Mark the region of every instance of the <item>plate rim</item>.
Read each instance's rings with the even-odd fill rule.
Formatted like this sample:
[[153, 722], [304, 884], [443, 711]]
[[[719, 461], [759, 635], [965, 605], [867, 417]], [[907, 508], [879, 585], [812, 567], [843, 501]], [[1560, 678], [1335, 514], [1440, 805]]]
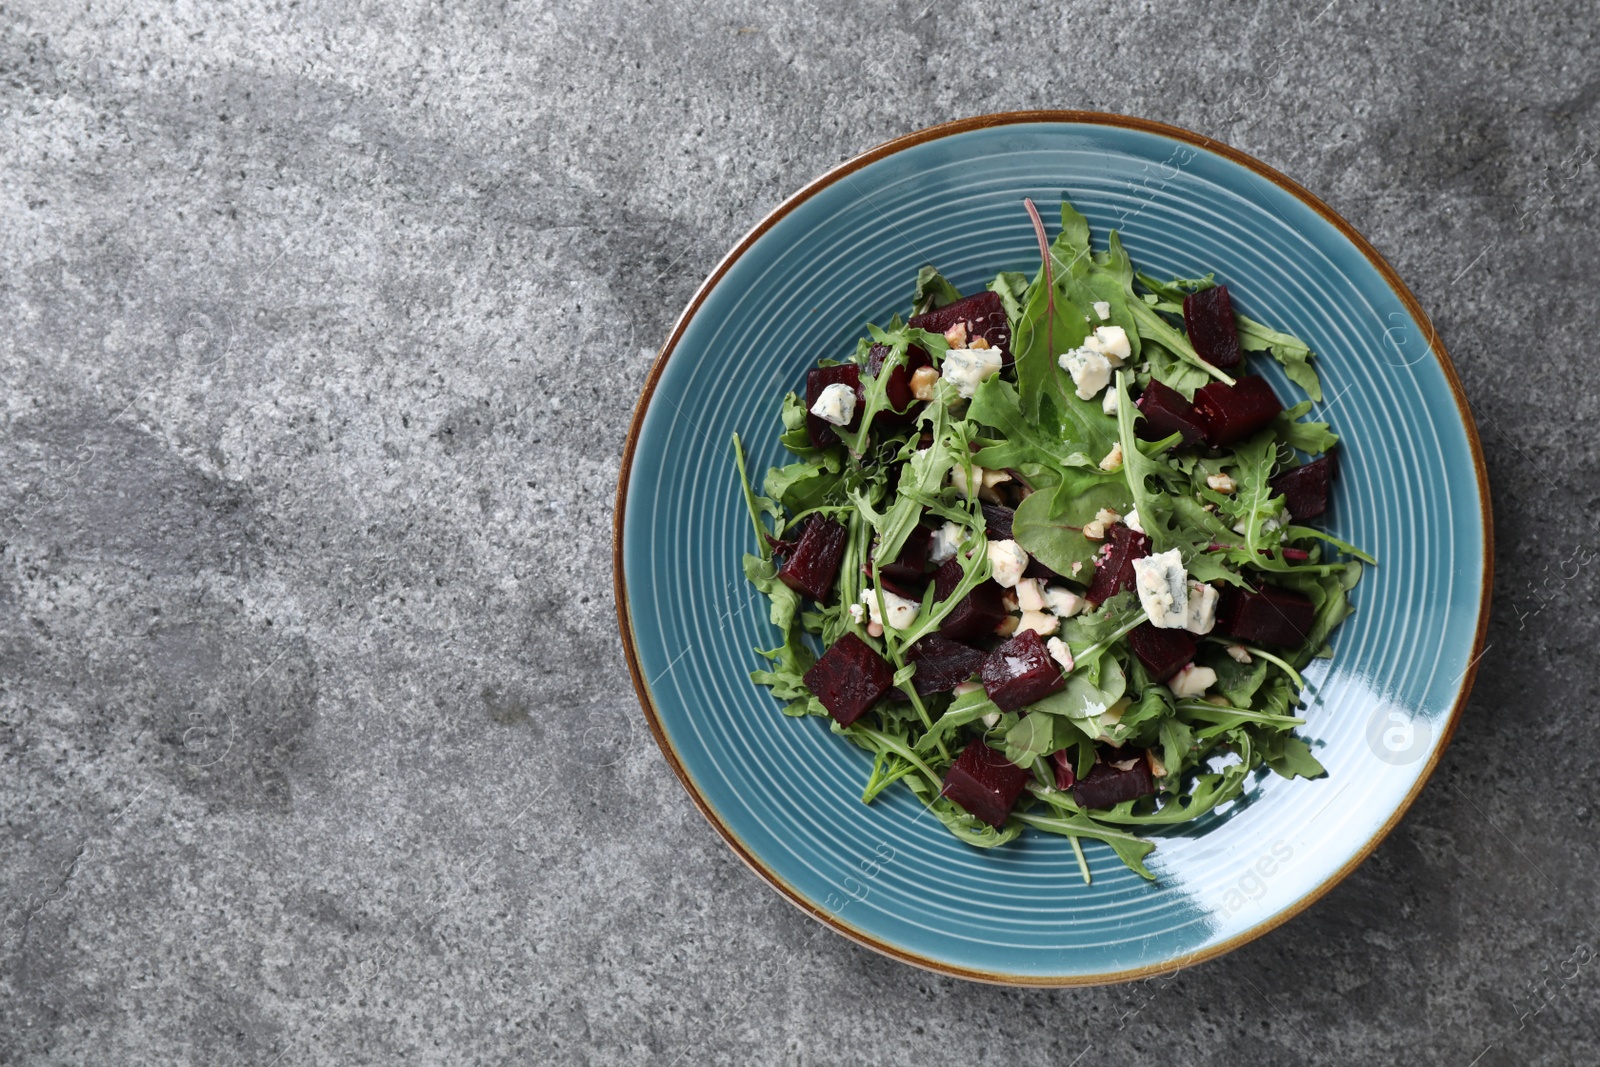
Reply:
[[[653, 363], [632, 414], [622, 456], [613, 519], [613, 587], [623, 645], [635, 693], [659, 749], [700, 812], [746, 865], [801, 911], [858, 944], [905, 963], [946, 976], [1007, 986], [1074, 987], [1117, 984], [1175, 972], [1219, 957], [1261, 937], [1306, 911], [1366, 861], [1415, 803], [1452, 739], [1472, 690], [1484, 649], [1493, 587], [1494, 535], [1488, 478], [1478, 431], [1456, 370], [1428, 315], [1391, 265], [1359, 231], [1313, 193], [1273, 167], [1221, 141], [1164, 122], [1105, 112], [1042, 109], [991, 113], [937, 124], [885, 141], [830, 168], [784, 200], [757, 222], [712, 269], [677, 319]], [[1221, 156], [1257, 174], [1305, 204], [1340, 232], [1372, 265], [1420, 328], [1447, 381], [1470, 446], [1478, 489], [1483, 547], [1483, 571], [1478, 618], [1468, 667], [1437, 744], [1417, 780], [1388, 818], [1339, 869], [1278, 913], [1217, 944], [1152, 965], [1097, 974], [1069, 975], [1020, 974], [962, 967], [894, 945], [848, 923], [804, 895], [766, 866], [722, 820], [679, 758], [661, 723], [652, 692], [640, 666], [623, 565], [625, 514], [633, 462], [643, 421], [666, 364], [695, 314], [732, 266], [773, 226], [814, 195], [872, 163], [917, 145], [974, 130], [1023, 124], [1071, 124], [1115, 127], [1163, 136]]]

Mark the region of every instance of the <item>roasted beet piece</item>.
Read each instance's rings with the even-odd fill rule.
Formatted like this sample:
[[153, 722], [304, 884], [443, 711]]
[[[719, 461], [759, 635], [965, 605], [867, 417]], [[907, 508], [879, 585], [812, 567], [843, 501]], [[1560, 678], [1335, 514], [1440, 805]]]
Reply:
[[990, 748], [979, 738], [968, 744], [946, 775], [942, 795], [958, 804], [969, 813], [995, 827], [1002, 826], [1030, 777], [1030, 771], [1011, 763], [1000, 753]]
[[1096, 561], [1096, 569], [1085, 598], [1097, 606], [1119, 591], [1134, 588], [1135, 576], [1133, 561], [1149, 555], [1149, 539], [1144, 535], [1136, 532], [1122, 523], [1117, 523], [1108, 529], [1106, 546]]
[[789, 550], [778, 572], [779, 579], [791, 588], [820, 602], [835, 583], [848, 536], [847, 530], [843, 525], [814, 513], [807, 522], [799, 539]]
[[1315, 608], [1311, 600], [1302, 594], [1270, 586], [1263, 586], [1259, 592], [1235, 588], [1226, 589], [1219, 605], [1216, 629], [1246, 641], [1283, 647], [1291, 647], [1303, 644], [1310, 631], [1315, 615]]
[[846, 633], [804, 674], [804, 682], [841, 726], [849, 726], [858, 719], [893, 686], [894, 668], [855, 634]]
[[827, 386], [833, 384], [848, 384], [855, 390], [857, 402], [856, 414], [847, 428], [852, 430], [858, 427], [861, 412], [864, 406], [864, 396], [860, 381], [860, 366], [852, 362], [835, 366], [814, 368], [808, 371], [806, 385], [807, 431], [813, 445], [821, 450], [839, 443], [839, 438], [833, 425], [809, 413]]
[[[991, 634], [996, 626], [1008, 615], [1002, 602], [1003, 589], [991, 580], [985, 580], [957, 604], [941, 623], [939, 629], [940, 634], [953, 640], [970, 640]], [[961, 580], [962, 570], [960, 562], [954, 557], [944, 563], [935, 574], [936, 597], [942, 601], [951, 595]]]
[[1076, 781], [1075, 772], [1075, 752], [1071, 749], [1063, 749], [1051, 754], [1051, 759], [1057, 788], [1064, 791], [1072, 788]]
[[1135, 430], [1137, 436], [1145, 440], [1161, 440], [1175, 433], [1181, 433], [1183, 444], [1191, 444], [1205, 437], [1207, 428], [1192, 404], [1176, 391], [1153, 379], [1138, 398], [1137, 406], [1144, 417], [1136, 423]]
[[1211, 289], [1190, 294], [1183, 300], [1183, 316], [1189, 340], [1200, 357], [1219, 369], [1228, 370], [1239, 365], [1242, 358], [1230, 297], [1226, 285], [1218, 285]]
[[982, 336], [991, 347], [1000, 350], [1003, 366], [1009, 366], [1012, 361], [1010, 346], [1010, 329], [1002, 301], [997, 293], [986, 290], [921, 315], [914, 316], [907, 322], [908, 326], [942, 334], [958, 323], [966, 324], [968, 342]]
[[[1080, 807], [1091, 809], [1109, 808], [1120, 802], [1154, 794], [1155, 788], [1148, 761], [1143, 750], [1129, 749], [1102, 753], [1101, 758], [1086, 775], [1073, 786], [1073, 797]], [[1116, 764], [1129, 764], [1125, 769]]]
[[[886, 388], [886, 397], [889, 407], [877, 414], [876, 418], [895, 423], [910, 423], [923, 405], [916, 400], [911, 391], [910, 376], [916, 369], [929, 365], [931, 361], [926, 351], [917, 346], [909, 346], [905, 362], [891, 372]], [[887, 345], [873, 345], [869, 350], [867, 366], [869, 376], [876, 378], [891, 349]]]
[[1043, 641], [1034, 630], [1021, 630], [1013, 637], [989, 653], [982, 665], [982, 683], [991, 701], [1003, 711], [1012, 711], [1041, 699], [1063, 688], [1066, 682], [1059, 663], [1049, 654]]
[[937, 634], [931, 634], [915, 643], [907, 652], [906, 658], [917, 664], [913, 682], [917, 692], [923, 696], [947, 692], [960, 683], [969, 679], [981, 669], [986, 653], [963, 643], [947, 639]]
[[1240, 441], [1268, 425], [1284, 409], [1265, 378], [1258, 376], [1247, 376], [1238, 379], [1234, 386], [1214, 382], [1195, 391], [1194, 409], [1206, 426], [1206, 443], [1213, 447], [1222, 447]]
[[1009, 540], [1013, 538], [1012, 527], [1015, 510], [1001, 505], [984, 504], [981, 505], [986, 524], [986, 535], [991, 540]]
[[896, 559], [890, 563], [879, 562], [879, 572], [882, 577], [901, 586], [916, 589], [918, 597], [924, 584], [924, 573], [927, 567], [929, 551], [933, 530], [920, 525], [913, 528]]
[[1297, 521], [1322, 515], [1327, 509], [1331, 481], [1337, 474], [1336, 458], [1331, 453], [1316, 460], [1273, 477], [1269, 483], [1273, 492], [1284, 496], [1291, 516]]
[[1158, 629], [1146, 621], [1129, 633], [1128, 638], [1131, 649], [1154, 679], [1161, 681], [1168, 679], [1193, 659], [1198, 646], [1188, 631], [1173, 629]]

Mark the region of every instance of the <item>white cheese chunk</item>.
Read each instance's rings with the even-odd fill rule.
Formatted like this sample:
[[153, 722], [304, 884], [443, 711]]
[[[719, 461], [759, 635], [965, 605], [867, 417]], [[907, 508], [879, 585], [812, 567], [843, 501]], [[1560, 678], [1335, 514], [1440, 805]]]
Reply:
[[1041, 611], [1046, 610], [1046, 604], [1043, 593], [1043, 579], [1024, 579], [1016, 585], [1016, 598], [1021, 611]]
[[851, 617], [854, 622], [859, 625], [863, 623], [867, 618], [867, 611], [866, 606], [860, 603], [850, 604], [848, 609]]
[[1097, 301], [1092, 304], [1092, 308], [1097, 317], [1102, 321], [1107, 321], [1110, 317], [1111, 310], [1109, 302], [1103, 301]]
[[1199, 635], [1207, 634], [1214, 628], [1219, 595], [1217, 589], [1210, 585], [1191, 580], [1187, 582], [1188, 596], [1184, 629], [1191, 633]]
[[1074, 660], [1070, 650], [1066, 643], [1058, 637], [1051, 637], [1046, 643], [1046, 648], [1049, 653], [1061, 666], [1063, 671], [1070, 672], [1074, 667]]
[[1231, 494], [1235, 492], [1236, 485], [1233, 479], [1225, 473], [1215, 474], [1206, 477], [1207, 486], [1218, 493]]
[[1083, 597], [1063, 587], [1052, 586], [1045, 589], [1044, 596], [1046, 607], [1060, 618], [1067, 618], [1081, 613], [1088, 604]]
[[1028, 554], [1013, 540], [990, 540], [987, 545], [987, 552], [992, 571], [991, 576], [995, 582], [1004, 588], [1014, 588], [1021, 579], [1029, 561]]
[[1085, 339], [1083, 349], [1100, 354], [1113, 368], [1121, 366], [1131, 355], [1131, 344], [1124, 328], [1117, 326], [1101, 326], [1096, 328], [1094, 334]]
[[1118, 412], [1119, 402], [1119, 395], [1117, 391], [1108, 388], [1104, 394], [1102, 400], [1102, 411], [1107, 415], [1115, 416]]
[[947, 521], [938, 529], [934, 531], [930, 543], [929, 557], [933, 562], [942, 563], [954, 557], [966, 536], [966, 528], [956, 523]]
[[991, 729], [997, 725], [1001, 718], [1001, 713], [997, 711], [986, 713], [980, 718], [985, 727]]
[[1140, 519], [1136, 508], [1131, 510], [1123, 519], [1124, 524], [1130, 529], [1137, 533], [1143, 534], [1146, 532], [1140, 523]]
[[942, 377], [954, 386], [962, 397], [970, 399], [983, 381], [999, 372], [1002, 364], [1002, 357], [997, 349], [948, 349], [942, 365]]
[[1188, 599], [1187, 576], [1178, 548], [1161, 553], [1134, 560], [1135, 586], [1141, 604], [1151, 624], [1157, 628], [1176, 629], [1184, 628], [1187, 618], [1187, 603]]
[[1080, 399], [1090, 400], [1109, 384], [1113, 366], [1103, 354], [1083, 347], [1061, 354], [1058, 358], [1059, 365], [1071, 376], [1076, 388], [1076, 394]]
[[1056, 633], [1059, 628], [1060, 621], [1055, 615], [1042, 611], [1026, 610], [1022, 614], [1018, 630], [1032, 630], [1042, 638]]
[[[920, 601], [900, 596], [888, 590], [882, 590], [883, 606], [887, 613], [887, 627], [897, 630], [903, 630], [909, 627], [915, 619], [920, 609]], [[878, 608], [877, 592], [869, 588], [863, 591], [862, 600], [866, 607], [872, 622], [881, 626], [886, 623]]]
[[1202, 696], [1210, 686], [1218, 680], [1215, 671], [1208, 667], [1200, 666], [1190, 663], [1166, 682], [1168, 686], [1176, 698], [1184, 699]]
[[816, 402], [810, 409], [811, 414], [833, 425], [842, 427], [847, 426], [854, 417], [856, 406], [856, 396], [852, 386], [842, 383], [835, 383], [826, 386], [820, 393]]

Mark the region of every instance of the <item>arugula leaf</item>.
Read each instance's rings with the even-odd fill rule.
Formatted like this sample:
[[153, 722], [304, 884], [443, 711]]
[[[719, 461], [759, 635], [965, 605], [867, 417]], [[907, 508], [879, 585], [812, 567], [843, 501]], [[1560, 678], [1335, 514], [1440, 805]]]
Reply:
[[1361, 577], [1362, 564], [1358, 562], [1328, 566], [1321, 572], [1306, 570], [1281, 574], [1276, 577], [1278, 584], [1306, 595], [1312, 600], [1315, 610], [1312, 627], [1301, 655], [1296, 658], [1301, 666], [1323, 650], [1331, 633], [1352, 611], [1347, 595]]
[[815, 458], [769, 469], [764, 480], [764, 490], [768, 504], [768, 512], [776, 517], [778, 503], [792, 512], [811, 511], [831, 501], [840, 503], [840, 457], [836, 449]]
[[1329, 424], [1325, 422], [1299, 422], [1312, 408], [1312, 401], [1303, 401], [1275, 416], [1273, 428], [1281, 440], [1291, 447], [1313, 455], [1325, 453], [1337, 444], [1339, 437], [1329, 431]]
[[1151, 541], [1153, 554], [1172, 548], [1174, 539], [1169, 520], [1173, 507], [1170, 492], [1151, 490], [1149, 483], [1153, 478], [1164, 491], [1168, 473], [1166, 467], [1144, 451], [1148, 445], [1138, 439], [1134, 431], [1134, 422], [1137, 412], [1128, 391], [1129, 371], [1119, 370], [1113, 385], [1118, 395], [1117, 424], [1123, 459], [1122, 470], [1134, 506], [1138, 511], [1140, 522]]
[[913, 451], [902, 469], [896, 502], [880, 517], [874, 515], [870, 517], [878, 536], [877, 556], [891, 561], [897, 558], [911, 532], [919, 523], [925, 499], [940, 489], [957, 461], [966, 461], [968, 454], [965, 432], [952, 432], [945, 405], [933, 404], [924, 416], [934, 440], [929, 448]]
[[1315, 401], [1322, 400], [1322, 392], [1318, 376], [1311, 364], [1313, 354], [1308, 346], [1296, 336], [1275, 330], [1245, 316], [1235, 314], [1240, 345], [1245, 352], [1267, 351], [1282, 365], [1288, 377]]
[[1003, 739], [1003, 755], [1013, 764], [1024, 767], [1031, 766], [1036, 759], [1065, 747], [1072, 741], [1074, 732], [1068, 723], [1051, 714], [1030, 714], [1019, 717], [1005, 733]]
[[913, 295], [911, 316], [917, 316], [947, 305], [961, 299], [961, 293], [943, 277], [935, 267], [929, 265], [923, 267], [918, 273]]
[[1180, 314], [1182, 302], [1187, 295], [1215, 287], [1214, 274], [1209, 273], [1202, 277], [1193, 279], [1177, 278], [1163, 282], [1141, 272], [1136, 272], [1135, 276], [1140, 285], [1154, 293], [1160, 300], [1175, 306]]
[[956, 732], [961, 727], [979, 721], [986, 715], [1001, 713], [983, 690], [979, 690], [956, 697], [924, 736], [917, 744], [918, 750], [929, 751]]
[[1324, 767], [1311, 753], [1309, 746], [1298, 737], [1290, 733], [1280, 733], [1261, 741], [1261, 748], [1264, 760], [1273, 771], [1282, 777], [1290, 779], [1297, 777], [1311, 779], [1323, 776], [1327, 773]]
[[1207, 663], [1217, 675], [1218, 680], [1212, 691], [1234, 707], [1250, 707], [1254, 696], [1266, 679], [1269, 667], [1268, 661], [1254, 657], [1249, 664], [1238, 663], [1230, 655], [1208, 658]]
[[978, 387], [967, 414], [969, 419], [997, 431], [1001, 440], [972, 457], [974, 462], [989, 469], [1022, 467], [1031, 464], [1049, 469], [1056, 481], [1071, 469], [1098, 469], [1098, 462], [1115, 441], [1114, 428], [1097, 408], [1077, 400], [1075, 393], [1070, 398], [1074, 405], [1060, 410], [1053, 401], [1043, 403], [1036, 417], [1025, 414], [1018, 390], [998, 376], [988, 379]]
[[1159, 725], [1159, 737], [1162, 750], [1161, 761], [1167, 772], [1166, 777], [1177, 778], [1192, 764], [1196, 747], [1193, 732], [1187, 725], [1175, 718], [1163, 718]]
[[1018, 821], [1038, 829], [1067, 836], [1085, 837], [1101, 841], [1109, 845], [1125, 865], [1143, 877], [1153, 881], [1155, 877], [1142, 861], [1155, 847], [1153, 842], [1122, 831], [1103, 826], [1082, 812], [1074, 815], [1062, 814], [1044, 815], [1025, 812], [1015, 816]]
[[1150, 376], [1178, 392], [1192, 402], [1195, 391], [1208, 384], [1213, 379], [1206, 371], [1177, 357], [1159, 343], [1147, 340], [1141, 350], [1150, 367]]
[[790, 392], [784, 398], [781, 408], [781, 419], [785, 429], [779, 440], [783, 447], [791, 453], [799, 457], [806, 458], [817, 456], [820, 452], [811, 442], [806, 423], [808, 412], [806, 406], [796, 392]]

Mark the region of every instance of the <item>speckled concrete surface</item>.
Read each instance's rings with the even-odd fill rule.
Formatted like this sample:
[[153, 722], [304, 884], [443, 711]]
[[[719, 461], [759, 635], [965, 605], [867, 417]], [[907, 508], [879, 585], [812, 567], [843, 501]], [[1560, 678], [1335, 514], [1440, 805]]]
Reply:
[[[1338, 0], [1308, 4], [749, 3], [738, 0], [474, 5], [88, 2], [0, 7], [0, 911], [0, 1063], [545, 1063], [1575, 1064], [1600, 1062], [1600, 944], [1594, 799], [1596, 520], [1600, 486], [1593, 288], [1600, 74], [1593, 9], [1534, 0], [1430, 6]], [[832, 164], [893, 135], [968, 113], [1041, 106], [1096, 108], [1171, 121], [1229, 141], [1306, 183], [1373, 238], [1432, 312], [1477, 408], [1497, 503], [1497, 608], [1479, 684], [1457, 739], [1417, 807], [1372, 859], [1305, 916], [1231, 956], [1151, 986], [1051, 992], [969, 986], [883, 960], [810, 922], [744, 869], [693, 809], [643, 730], [614, 632], [608, 525], [627, 414], [671, 319], [726, 247], [780, 199]]]

